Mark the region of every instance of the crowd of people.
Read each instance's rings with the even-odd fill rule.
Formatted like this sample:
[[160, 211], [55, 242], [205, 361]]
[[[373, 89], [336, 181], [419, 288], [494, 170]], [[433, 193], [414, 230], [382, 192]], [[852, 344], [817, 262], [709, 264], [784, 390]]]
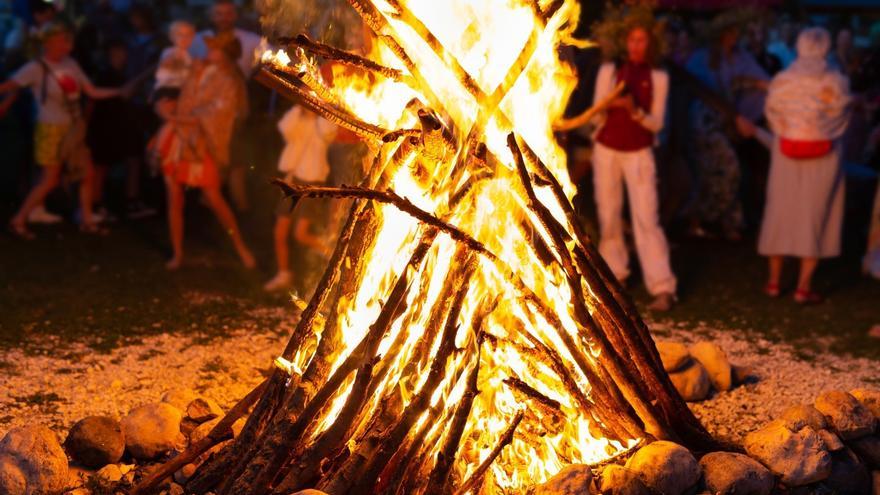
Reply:
[[[568, 140], [575, 183], [590, 169], [598, 221], [599, 250], [618, 279], [625, 283], [631, 272], [626, 233], [631, 230], [646, 289], [654, 296], [651, 309], [665, 311], [675, 304], [678, 290], [665, 230], [669, 217], [660, 205], [675, 204], [672, 217], [681, 221], [688, 235], [738, 241], [750, 230], [758, 233], [758, 252], [769, 260], [765, 294], [777, 298], [786, 290], [781, 276], [785, 257], [799, 258], [799, 272], [793, 298], [802, 305], [822, 301], [811, 281], [819, 260], [840, 255], [846, 163], [876, 165], [880, 131], [878, 117], [880, 30], [845, 24], [822, 27], [778, 18], [773, 26], [745, 10], [724, 12], [701, 26], [678, 17], [665, 18], [638, 4], [612, 10], [593, 32], [603, 49], [603, 60], [578, 64], [582, 94], [602, 112]], [[105, 198], [110, 170], [123, 170], [126, 211], [132, 219], [156, 213], [143, 201], [141, 182], [150, 167], [162, 174], [172, 255], [166, 268], [177, 269], [184, 260], [184, 208], [188, 189], [199, 188], [204, 202], [223, 226], [244, 266], [253, 267], [257, 262], [240, 232], [235, 210], [247, 211], [247, 154], [264, 105], [274, 105], [273, 97], [256, 95], [251, 78], [262, 37], [239, 26], [239, 7], [231, 0], [215, 0], [210, 8], [208, 30], [179, 17], [161, 28], [149, 6], [104, 0], [92, 3], [73, 24], [51, 0], [31, 0], [25, 18], [0, 17], [5, 82], [0, 83], [0, 116], [32, 128], [31, 152], [37, 173], [7, 226], [14, 237], [33, 239], [30, 223], [52, 223], [62, 219], [45, 207], [47, 196], [62, 183], [79, 183], [76, 220], [84, 234], [106, 233]], [[364, 151], [356, 137], [296, 105], [272, 121], [285, 144], [278, 160], [278, 171], [287, 180], [310, 184], [324, 183], [339, 170], [351, 175]], [[314, 223], [329, 221], [327, 212], [304, 210], [293, 216], [283, 200], [277, 208], [273, 237], [278, 271], [265, 288], [277, 291], [291, 286], [289, 237], [314, 252], [326, 251], [326, 241], [314, 234]], [[880, 194], [865, 265], [880, 277]], [[667, 184], [676, 180], [671, 162], [683, 164], [686, 186], [676, 202]]]

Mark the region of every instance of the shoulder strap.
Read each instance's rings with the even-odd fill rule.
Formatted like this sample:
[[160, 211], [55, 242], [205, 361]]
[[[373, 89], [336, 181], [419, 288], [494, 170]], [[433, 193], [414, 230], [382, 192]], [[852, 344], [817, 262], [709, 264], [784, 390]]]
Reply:
[[64, 89], [55, 72], [51, 70], [47, 63], [40, 57], [38, 59], [44, 70], [44, 78], [41, 90], [41, 104], [45, 104], [47, 97], [47, 84], [49, 76], [58, 86], [66, 109], [73, 119], [76, 120], [80, 115], [77, 108], [78, 103], [73, 102], [64, 95]]
[[46, 62], [39, 56], [38, 61], [43, 70], [42, 82], [41, 86], [40, 97], [40, 103], [44, 105], [48, 97], [47, 90], [48, 82], [51, 70]]

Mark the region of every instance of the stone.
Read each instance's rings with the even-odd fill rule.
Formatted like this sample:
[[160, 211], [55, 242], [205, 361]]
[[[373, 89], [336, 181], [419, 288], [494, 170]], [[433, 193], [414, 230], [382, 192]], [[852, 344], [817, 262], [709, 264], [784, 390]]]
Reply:
[[754, 370], [748, 367], [733, 364], [732, 367], [732, 371], [733, 381], [734, 385], [742, 385], [751, 382], [757, 381], [758, 378]]
[[687, 348], [684, 344], [675, 342], [656, 342], [656, 346], [659, 353], [665, 371], [670, 372], [675, 372], [685, 367], [690, 361], [690, 355]]
[[169, 495], [184, 495], [184, 488], [180, 485], [175, 483], [171, 483], [168, 490]]
[[[0, 442], [0, 458], [6, 459], [4, 463], [14, 464], [25, 480], [25, 493], [30, 494], [59, 492], [65, 488], [68, 481], [68, 459], [55, 434], [45, 426], [35, 425], [15, 428], [7, 432], [6, 436]], [[8, 466], [4, 470], [4, 477], [8, 476], [11, 481], [3, 481], [4, 484], [18, 485], [21, 479], [15, 470]]]
[[711, 385], [708, 374], [702, 364], [696, 361], [691, 361], [690, 365], [679, 371], [668, 374], [671, 380], [676, 389], [685, 401], [690, 402], [697, 402], [706, 399], [711, 389]]
[[774, 474], [780, 477], [782, 482], [792, 488], [824, 480], [831, 472], [831, 457], [820, 437], [811, 427], [805, 426], [798, 431], [793, 431], [786, 426], [784, 421], [777, 420], [746, 436], [744, 442], [744, 448], [749, 455], [760, 462]]
[[866, 407], [877, 419], [880, 419], [880, 391], [872, 389], [867, 389], [862, 388], [853, 390], [849, 393]]
[[602, 495], [650, 495], [649, 490], [641, 480], [637, 473], [617, 464], [610, 464], [604, 468], [601, 474], [599, 488]]
[[681, 495], [693, 488], [699, 482], [701, 475], [699, 465], [691, 453], [685, 448], [672, 442], [664, 441], [656, 441], [642, 448], [627, 461], [626, 468], [630, 469], [636, 473], [649, 489], [662, 495]]
[[294, 493], [291, 495], [328, 495], [327, 493], [319, 490], [311, 489], [306, 489]]
[[182, 389], [172, 389], [165, 392], [161, 398], [160, 402], [168, 403], [181, 411], [186, 411], [188, 406], [197, 396], [192, 390], [180, 388]]
[[27, 479], [24, 473], [19, 467], [15, 459], [8, 455], [0, 455], [0, 493], [11, 495], [23, 495], [27, 493], [28, 484]]
[[776, 481], [772, 473], [757, 461], [743, 454], [724, 452], [714, 452], [704, 456], [699, 463], [703, 470], [705, 485], [709, 492], [718, 495], [769, 495], [773, 489]]
[[200, 423], [220, 417], [224, 414], [221, 408], [211, 399], [199, 397], [190, 402], [186, 409], [187, 417], [199, 423]]
[[109, 464], [97, 471], [96, 475], [102, 479], [109, 482], [113, 483], [118, 482], [123, 478], [123, 474], [118, 465], [113, 464]]
[[826, 449], [830, 452], [834, 452], [844, 449], [845, 445], [836, 434], [828, 430], [822, 429], [824, 430], [818, 430], [817, 433], [820, 437], [824, 444]]
[[[779, 418], [793, 423], [798, 422], [811, 427], [814, 431], [825, 430], [828, 426], [825, 416], [814, 407], [810, 405], [798, 405], [787, 408]], [[800, 430], [799, 426], [796, 430]]]
[[832, 469], [830, 475], [823, 483], [834, 493], [838, 495], [858, 495], [870, 493], [872, 486], [872, 478], [870, 473], [867, 469], [850, 450], [845, 449], [833, 454], [832, 455]]
[[128, 451], [135, 458], [139, 460], [153, 460], [180, 444], [184, 443], [185, 439], [180, 431], [182, 416], [181, 411], [167, 403], [141, 405], [133, 410], [122, 420], [122, 426]]
[[873, 468], [880, 469], [880, 437], [875, 435], [871, 435], [848, 442], [849, 447], [867, 464]]
[[191, 444], [199, 441], [205, 438], [216, 425], [220, 422], [222, 418], [216, 418], [200, 425], [191, 433], [190, 438], [190, 442]]
[[833, 431], [843, 440], [852, 440], [873, 433], [876, 419], [869, 409], [851, 395], [845, 392], [837, 391], [822, 393], [816, 400], [815, 408], [825, 415]]
[[65, 449], [76, 462], [88, 468], [97, 469], [108, 464], [116, 463], [121, 459], [125, 448], [125, 441], [120, 423], [115, 419], [104, 416], [89, 416], [77, 422], [70, 430], [64, 445]]
[[533, 495], [574, 495], [589, 494], [591, 490], [593, 474], [589, 466], [582, 464], [572, 464], [564, 468], [548, 480], [534, 488]]
[[733, 386], [733, 376], [732, 367], [724, 351], [716, 344], [709, 342], [700, 342], [691, 346], [689, 350], [692, 357], [703, 365], [709, 375], [709, 379], [713, 387], [718, 391], [729, 391]]

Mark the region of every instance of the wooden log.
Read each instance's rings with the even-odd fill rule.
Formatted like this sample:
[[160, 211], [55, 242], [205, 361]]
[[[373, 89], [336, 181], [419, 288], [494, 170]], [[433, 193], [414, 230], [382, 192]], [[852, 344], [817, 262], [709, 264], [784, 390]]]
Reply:
[[489, 468], [494, 462], [500, 454], [504, 448], [512, 442], [516, 430], [524, 416], [524, 411], [519, 411], [516, 415], [500, 438], [498, 442], [488, 456], [462, 485], [455, 490], [454, 495], [463, 495], [480, 486], [485, 475]]

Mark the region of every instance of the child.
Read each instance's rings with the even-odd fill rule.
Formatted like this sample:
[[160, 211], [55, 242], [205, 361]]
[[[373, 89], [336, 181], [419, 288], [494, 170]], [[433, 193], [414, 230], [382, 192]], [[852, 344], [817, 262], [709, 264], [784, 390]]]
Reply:
[[[297, 105], [290, 109], [278, 123], [278, 128], [286, 143], [279, 160], [278, 168], [284, 175], [285, 180], [305, 184], [323, 184], [331, 171], [327, 159], [328, 146], [336, 135], [336, 125]], [[282, 199], [276, 211], [276, 221], [274, 231], [274, 241], [278, 272], [263, 288], [267, 291], [277, 291], [290, 287], [292, 280], [289, 264], [289, 250], [287, 240], [292, 222], [289, 200]], [[320, 204], [313, 200], [305, 200], [300, 202], [299, 214], [294, 229], [294, 238], [301, 244], [320, 252], [324, 250], [323, 240], [311, 233], [311, 223], [321, 215]]]
[[156, 84], [154, 98], [157, 102], [165, 97], [175, 100], [179, 97], [180, 91], [184, 83], [192, 71], [193, 60], [189, 52], [190, 47], [195, 37], [195, 29], [193, 25], [185, 21], [175, 21], [170, 26], [168, 34], [174, 46], [166, 48], [161, 54], [158, 68], [155, 75]]
[[37, 124], [35, 128], [35, 162], [44, 169], [40, 182], [31, 190], [19, 210], [10, 220], [9, 229], [15, 235], [24, 239], [33, 239], [33, 234], [27, 229], [26, 220], [32, 209], [42, 204], [45, 198], [60, 183], [62, 166], [66, 165], [71, 179], [80, 181], [80, 201], [82, 212], [81, 230], [90, 233], [101, 232], [92, 215], [92, 193], [93, 169], [90, 152], [85, 142], [85, 124], [81, 114], [80, 101], [82, 92], [94, 99], [114, 98], [123, 94], [124, 90], [95, 87], [83, 72], [79, 65], [69, 56], [73, 48], [73, 36], [69, 26], [60, 22], [51, 22], [41, 29], [42, 54], [39, 58], [30, 62], [17, 71], [10, 80], [0, 84], [0, 94], [9, 93], [0, 105], [0, 116], [4, 115], [15, 98], [15, 94], [20, 88], [29, 87], [34, 92], [38, 107]]

